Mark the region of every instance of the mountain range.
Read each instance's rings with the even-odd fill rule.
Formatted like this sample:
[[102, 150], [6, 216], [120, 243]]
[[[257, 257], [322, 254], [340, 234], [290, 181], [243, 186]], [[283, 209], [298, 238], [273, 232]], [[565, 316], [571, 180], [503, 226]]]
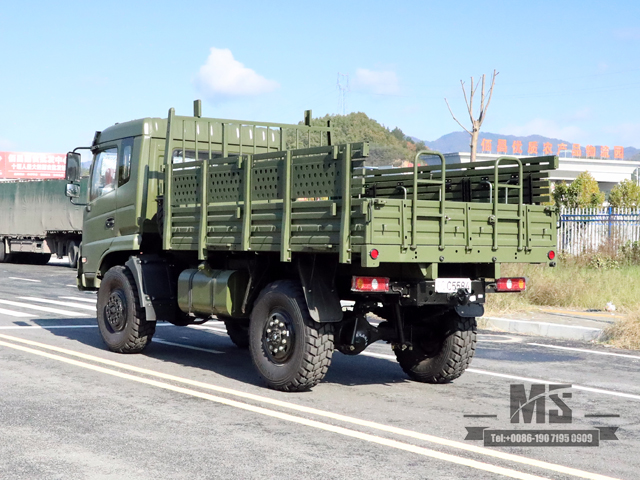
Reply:
[[[514, 141], [522, 141], [522, 154], [527, 155], [529, 142], [538, 142], [538, 155], [543, 155], [543, 143], [551, 143], [553, 154], [557, 154], [558, 150], [558, 144], [565, 144], [568, 151], [566, 155], [570, 157], [573, 143], [569, 141], [560, 139], [545, 137], [540, 135], [520, 136], [497, 134], [481, 131], [479, 136], [478, 153], [482, 152], [481, 143], [483, 139], [491, 140], [492, 149], [490, 153], [496, 153], [497, 146], [499, 138], [507, 141], [507, 154], [513, 154], [512, 147]], [[445, 153], [456, 152], [468, 152], [470, 138], [469, 134], [463, 131], [448, 133], [433, 141], [422, 140], [428, 148]], [[640, 161], [640, 149], [632, 147], [624, 147], [624, 159]], [[614, 159], [614, 146], [609, 146], [609, 158]], [[581, 156], [586, 158], [586, 152], [585, 145], [581, 145]], [[594, 145], [596, 148], [596, 158], [600, 158], [600, 145]], [[415, 137], [410, 137], [416, 142], [421, 140]]]

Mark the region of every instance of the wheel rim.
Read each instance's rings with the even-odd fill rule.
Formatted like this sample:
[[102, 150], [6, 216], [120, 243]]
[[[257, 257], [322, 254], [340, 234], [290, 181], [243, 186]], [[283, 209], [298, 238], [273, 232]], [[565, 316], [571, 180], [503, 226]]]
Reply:
[[127, 305], [124, 293], [120, 290], [116, 290], [111, 293], [104, 310], [107, 323], [114, 332], [122, 331], [126, 323], [126, 307]]
[[293, 353], [295, 339], [294, 334], [293, 324], [289, 316], [284, 311], [276, 310], [270, 313], [263, 329], [263, 348], [267, 356], [273, 363], [280, 364], [286, 363]]

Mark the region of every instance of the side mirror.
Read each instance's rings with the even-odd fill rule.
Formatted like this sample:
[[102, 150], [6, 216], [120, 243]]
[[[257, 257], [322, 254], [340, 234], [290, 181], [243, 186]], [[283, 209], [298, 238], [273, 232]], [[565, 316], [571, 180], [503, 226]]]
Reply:
[[78, 198], [80, 195], [80, 185], [71, 183], [68, 183], [66, 186], [65, 194], [67, 197], [74, 198]]
[[[80, 178], [81, 168], [81, 154], [74, 152], [68, 152], [66, 158], [66, 172], [65, 177], [67, 181], [73, 183], [77, 182]], [[68, 194], [69, 189], [67, 186], [67, 196], [73, 196]]]

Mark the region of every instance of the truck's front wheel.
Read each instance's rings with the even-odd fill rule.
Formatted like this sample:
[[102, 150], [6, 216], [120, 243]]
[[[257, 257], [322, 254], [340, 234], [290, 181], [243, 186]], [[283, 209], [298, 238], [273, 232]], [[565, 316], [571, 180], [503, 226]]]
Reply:
[[141, 306], [137, 288], [133, 276], [127, 267], [121, 266], [115, 266], [108, 270], [101, 282], [97, 300], [97, 320], [102, 339], [110, 350], [119, 353], [139, 353], [150, 343], [155, 331], [155, 322], [147, 322], [145, 311]]
[[461, 376], [469, 365], [475, 352], [477, 327], [475, 318], [467, 318], [461, 317], [453, 310], [447, 314], [444, 322], [437, 328], [427, 331], [413, 339], [412, 349], [401, 350], [399, 346], [394, 349], [398, 361], [403, 370], [415, 381], [430, 383], [446, 383]]
[[269, 284], [261, 293], [252, 311], [249, 330], [250, 349], [253, 361], [258, 371], [265, 380], [269, 387], [284, 391], [304, 391], [314, 386], [323, 379], [330, 365], [334, 346], [331, 324], [322, 324], [314, 322], [310, 317], [302, 289], [298, 283], [288, 280], [281, 280]]

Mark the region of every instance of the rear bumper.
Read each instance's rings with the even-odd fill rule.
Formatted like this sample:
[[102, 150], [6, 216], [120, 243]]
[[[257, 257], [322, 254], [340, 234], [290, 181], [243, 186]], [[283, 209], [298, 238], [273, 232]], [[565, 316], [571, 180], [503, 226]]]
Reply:
[[400, 304], [405, 306], [446, 305], [453, 306], [475, 304], [481, 305], [485, 303], [486, 297], [486, 284], [484, 280], [473, 280], [471, 284], [471, 292], [440, 293], [435, 291], [435, 280], [425, 280], [423, 281], [414, 282], [392, 281], [390, 284], [391, 291], [400, 295]]

